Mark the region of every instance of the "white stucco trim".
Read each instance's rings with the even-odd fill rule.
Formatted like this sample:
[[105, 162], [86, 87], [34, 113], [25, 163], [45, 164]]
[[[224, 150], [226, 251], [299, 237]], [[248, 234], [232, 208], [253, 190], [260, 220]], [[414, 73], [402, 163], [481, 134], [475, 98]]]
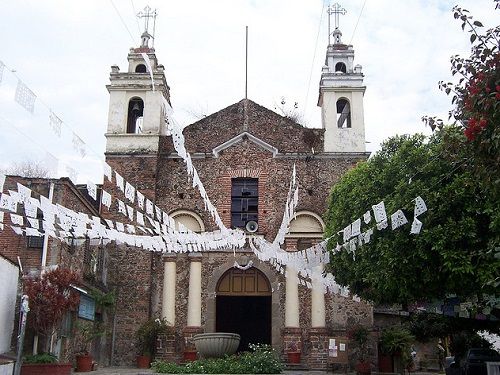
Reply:
[[[310, 238], [322, 238], [324, 233], [325, 225], [320, 215], [313, 212], [304, 210], [305, 211], [300, 211], [296, 213], [296, 219], [300, 218], [300, 216], [308, 217], [314, 219], [320, 227], [322, 231], [314, 232], [311, 231], [306, 228], [303, 230], [298, 230], [292, 231], [292, 228], [290, 228], [290, 232], [286, 235], [286, 238], [301, 238], [305, 237]], [[292, 222], [293, 224], [293, 219]]]
[[215, 157], [218, 157], [220, 152], [240, 142], [246, 138], [260, 147], [267, 151], [271, 152], [274, 158], [278, 153], [278, 149], [264, 141], [260, 139], [245, 131], [236, 136], [220, 145], [214, 148], [212, 151]]
[[[169, 214], [174, 220], [182, 222], [182, 218], [181, 220], [179, 220], [181, 216], [188, 216], [194, 218], [198, 223], [200, 228], [200, 232], [205, 232], [205, 227], [203, 221], [200, 216], [196, 213], [192, 211], [188, 210], [176, 210]], [[178, 219], [176, 220], [176, 216]]]

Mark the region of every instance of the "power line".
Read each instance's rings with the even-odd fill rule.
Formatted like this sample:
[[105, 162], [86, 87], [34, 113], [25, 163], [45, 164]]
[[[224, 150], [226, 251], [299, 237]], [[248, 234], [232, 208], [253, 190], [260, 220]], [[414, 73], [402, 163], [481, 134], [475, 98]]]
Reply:
[[367, 1], [368, 0], [364, 0], [364, 2], [359, 15], [351, 38], [349, 44], [352, 44], [352, 41], [353, 39], [362, 14]]
[[126, 29], [131, 38], [132, 42], [135, 43], [134, 37], [133, 36], [128, 27], [114, 3], [113, 0], [110, 0], [110, 2], [115, 10], [121, 21], [123, 25]]
[[324, 13], [325, 3], [323, 2], [318, 28], [315, 45], [311, 66], [308, 83], [307, 88], [304, 105], [304, 118], [306, 117], [307, 107], [307, 105], [309, 93], [312, 77], [317, 49], [320, 32]]
[[133, 1], [133, 0], [130, 1], [134, 17], [135, 17], [138, 31], [139, 36], [141, 33], [139, 22], [139, 20], [137, 16], [137, 11], [136, 13], [135, 7]]

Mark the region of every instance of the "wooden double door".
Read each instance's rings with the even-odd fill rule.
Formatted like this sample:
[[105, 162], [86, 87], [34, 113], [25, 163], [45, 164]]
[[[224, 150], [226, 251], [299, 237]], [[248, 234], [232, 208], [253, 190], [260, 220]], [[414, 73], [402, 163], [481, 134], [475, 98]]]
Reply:
[[272, 292], [268, 279], [262, 272], [255, 268], [244, 270], [234, 268], [227, 271], [220, 279], [217, 286], [216, 309], [216, 332], [228, 332], [240, 334], [241, 338], [240, 345], [237, 351], [243, 351], [248, 350], [248, 344], [271, 344], [271, 328], [272, 324], [271, 313], [271, 296]]

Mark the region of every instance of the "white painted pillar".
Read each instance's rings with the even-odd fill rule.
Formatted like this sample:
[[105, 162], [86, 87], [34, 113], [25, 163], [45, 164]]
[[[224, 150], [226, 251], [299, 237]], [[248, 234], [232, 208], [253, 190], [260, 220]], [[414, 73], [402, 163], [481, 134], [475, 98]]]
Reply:
[[299, 319], [299, 306], [298, 283], [298, 275], [296, 270], [287, 266], [287, 271], [285, 295], [285, 327], [290, 328], [300, 328]]
[[168, 257], [165, 259], [164, 268], [163, 290], [162, 303], [162, 317], [166, 320], [168, 325], [175, 326], [175, 307], [176, 285], [176, 257]]
[[312, 288], [311, 295], [311, 328], [322, 328], [326, 326], [325, 309], [324, 287], [321, 281], [321, 276], [323, 269], [323, 264], [313, 268]]
[[188, 307], [187, 326], [192, 327], [201, 327], [201, 257], [190, 256], [189, 286], [188, 303]]

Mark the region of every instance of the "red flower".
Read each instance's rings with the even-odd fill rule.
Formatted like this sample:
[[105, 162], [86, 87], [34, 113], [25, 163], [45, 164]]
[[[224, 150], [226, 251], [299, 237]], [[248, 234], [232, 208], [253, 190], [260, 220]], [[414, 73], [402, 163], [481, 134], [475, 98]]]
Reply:
[[499, 100], [500, 100], [500, 92], [497, 92], [495, 95], [496, 99]]
[[483, 120], [482, 118], [479, 122], [479, 126], [483, 129], [485, 128], [487, 124], [487, 120], [483, 118]]
[[496, 91], [499, 92], [500, 92], [500, 85], [496, 85]]
[[475, 139], [475, 135], [472, 130], [472, 129], [468, 127], [468, 128], [465, 129], [464, 134], [468, 140], [469, 141], [473, 141]]
[[470, 91], [471, 94], [474, 95], [478, 94], [480, 90], [475, 86], [471, 86], [469, 91]]

